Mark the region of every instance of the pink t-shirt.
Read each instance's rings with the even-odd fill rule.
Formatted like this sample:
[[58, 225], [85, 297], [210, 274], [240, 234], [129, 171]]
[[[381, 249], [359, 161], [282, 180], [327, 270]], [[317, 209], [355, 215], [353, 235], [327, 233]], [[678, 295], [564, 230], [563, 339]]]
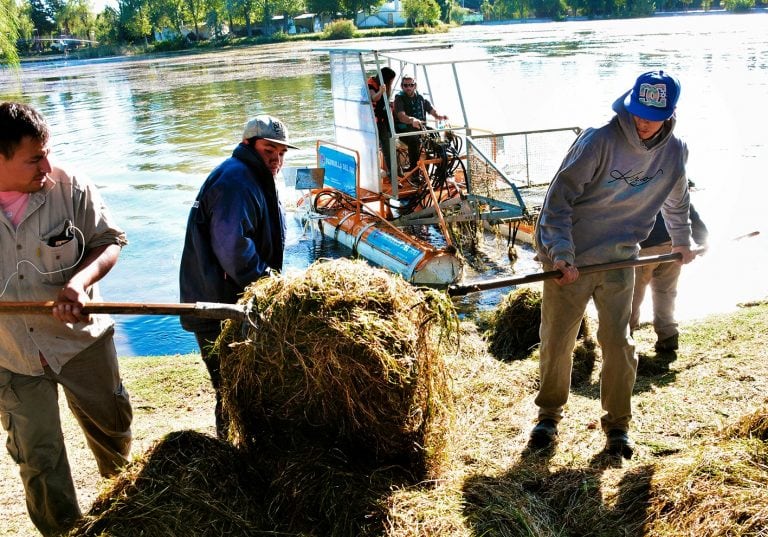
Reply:
[[15, 228], [17, 227], [26, 210], [29, 198], [29, 194], [27, 193], [11, 191], [0, 191], [0, 207], [5, 215], [11, 222]]
[[[0, 191], [0, 207], [7, 218], [11, 221], [12, 225], [16, 228], [25, 212], [29, 201], [29, 193], [10, 191]], [[40, 352], [40, 359], [43, 366], [47, 366], [44, 356]]]

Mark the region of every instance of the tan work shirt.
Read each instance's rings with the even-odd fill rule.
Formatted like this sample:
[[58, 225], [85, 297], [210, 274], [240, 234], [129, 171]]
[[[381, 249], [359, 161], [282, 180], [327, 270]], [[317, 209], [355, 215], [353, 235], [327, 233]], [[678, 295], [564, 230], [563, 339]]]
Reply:
[[[125, 233], [115, 225], [95, 186], [86, 178], [70, 176], [60, 168], [54, 167], [43, 189], [30, 195], [26, 211], [16, 230], [5, 215], [0, 212], [0, 301], [46, 301], [55, 300], [61, 287], [68, 282], [84, 252], [100, 246], [115, 244], [122, 246], [127, 244]], [[92, 315], [89, 323], [64, 324], [54, 318], [52, 314], [9, 314], [0, 314], [0, 367], [21, 374], [37, 376], [44, 374], [40, 359], [41, 354], [56, 373], [73, 357], [91, 345], [114, 324], [107, 314]], [[98, 285], [93, 285], [87, 291], [92, 300], [100, 300]]]

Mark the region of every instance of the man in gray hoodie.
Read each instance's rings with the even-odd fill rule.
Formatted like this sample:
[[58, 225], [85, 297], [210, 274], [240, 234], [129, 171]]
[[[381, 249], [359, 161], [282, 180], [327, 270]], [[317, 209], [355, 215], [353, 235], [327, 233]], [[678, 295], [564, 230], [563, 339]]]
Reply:
[[633, 445], [627, 433], [631, 417], [631, 395], [636, 378], [637, 362], [629, 327], [635, 270], [629, 268], [579, 275], [578, 266], [619, 261], [637, 257], [640, 243], [646, 238], [653, 227], [657, 212], [662, 211], [672, 243], [672, 251], [681, 253], [683, 265], [696, 257], [690, 248], [689, 198], [685, 168], [688, 153], [686, 145], [673, 134], [676, 121], [674, 113], [680, 90], [678, 80], [664, 71], [652, 71], [640, 75], [632, 88], [613, 103], [614, 117], [604, 126], [584, 130], [569, 150], [550, 186], [537, 222], [535, 237], [537, 256], [546, 270], [560, 270], [563, 276], [544, 282], [540, 334], [540, 389], [534, 403], [539, 407], [538, 423], [531, 432], [531, 445], [535, 448], [549, 447], [555, 440], [571, 383], [572, 354], [580, 323], [590, 298], [594, 301], [598, 314], [598, 342], [602, 348], [601, 404], [605, 413], [600, 421], [607, 438], [606, 449], [611, 455], [631, 458]]

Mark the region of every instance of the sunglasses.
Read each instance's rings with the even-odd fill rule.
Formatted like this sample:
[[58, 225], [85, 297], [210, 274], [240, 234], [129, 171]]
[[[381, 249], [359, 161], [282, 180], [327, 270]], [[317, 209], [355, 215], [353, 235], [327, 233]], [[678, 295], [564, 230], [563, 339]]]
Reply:
[[415, 87], [416, 85], [416, 83], [403, 83], [402, 86], [405, 87]]

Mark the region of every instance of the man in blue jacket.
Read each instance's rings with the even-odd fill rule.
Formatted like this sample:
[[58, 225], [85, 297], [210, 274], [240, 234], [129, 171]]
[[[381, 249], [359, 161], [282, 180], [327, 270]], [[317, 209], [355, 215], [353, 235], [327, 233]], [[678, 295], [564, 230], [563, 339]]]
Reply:
[[[180, 293], [182, 302], [205, 302], [236, 303], [246, 287], [256, 280], [282, 268], [286, 229], [284, 214], [275, 183], [275, 177], [281, 169], [288, 148], [298, 149], [288, 142], [288, 132], [283, 123], [275, 118], [261, 114], [246, 124], [241, 142], [234, 150], [231, 156], [211, 172], [201, 188], [190, 212], [180, 269]], [[227, 437], [227, 419], [222, 410], [220, 364], [219, 356], [211, 350], [220, 333], [220, 321], [189, 316], [181, 316], [182, 328], [195, 333], [203, 361], [207, 366], [216, 395], [216, 428], [219, 439]]]
[[531, 432], [531, 443], [538, 448], [550, 446], [554, 441], [569, 393], [571, 378], [572, 354], [578, 330], [588, 302], [593, 299], [598, 313], [599, 326], [597, 336], [602, 352], [602, 368], [600, 378], [600, 398], [604, 413], [600, 423], [607, 438], [606, 449], [610, 454], [631, 457], [633, 449], [628, 433], [631, 416], [631, 398], [638, 363], [629, 329], [629, 322], [634, 282], [634, 269], [628, 268], [579, 275], [579, 266], [626, 260], [637, 257], [640, 242], [647, 237], [661, 209], [672, 243], [672, 251], [682, 254], [682, 263], [689, 263], [696, 255], [690, 250], [689, 197], [685, 167], [688, 153], [685, 143], [674, 135], [676, 105], [681, 88], [678, 80], [663, 71], [652, 71], [640, 75], [632, 88], [613, 103], [615, 116], [603, 127], [586, 129], [573, 144], [550, 185], [536, 227], [535, 237], [537, 256], [547, 270], [560, 270], [561, 278], [545, 281], [543, 287], [540, 335], [540, 389], [534, 403], [539, 407], [538, 423]]

